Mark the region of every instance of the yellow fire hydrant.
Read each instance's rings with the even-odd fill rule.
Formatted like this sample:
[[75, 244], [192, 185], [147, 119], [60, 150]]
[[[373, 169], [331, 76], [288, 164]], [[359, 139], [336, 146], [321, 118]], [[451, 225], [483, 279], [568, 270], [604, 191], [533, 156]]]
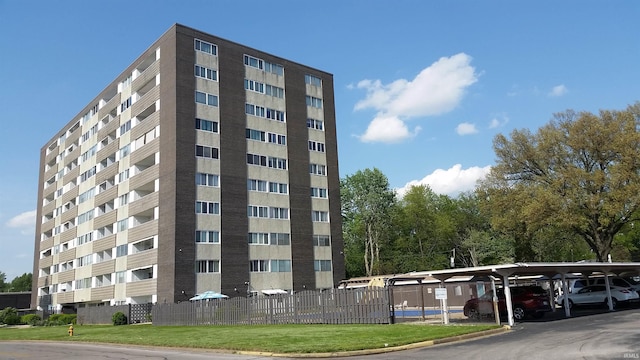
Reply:
[[68, 330], [69, 336], [73, 336], [73, 330], [74, 332], [73, 328], [73, 327], [74, 326], [70, 325]]

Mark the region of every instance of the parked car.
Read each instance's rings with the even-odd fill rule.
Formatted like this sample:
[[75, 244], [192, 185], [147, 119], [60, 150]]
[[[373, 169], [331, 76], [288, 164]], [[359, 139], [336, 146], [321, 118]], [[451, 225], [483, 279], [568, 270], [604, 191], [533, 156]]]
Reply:
[[[515, 320], [521, 321], [527, 316], [531, 316], [535, 318], [540, 318], [544, 316], [545, 312], [552, 311], [548, 294], [546, 290], [539, 286], [517, 286], [515, 287], [510, 287], [512, 302], [513, 315]], [[463, 309], [465, 317], [476, 318], [485, 315], [493, 314], [493, 291], [490, 291], [479, 297], [471, 299], [466, 302]], [[498, 299], [498, 311], [501, 316], [507, 316], [505, 296], [503, 287], [496, 290]]]
[[[615, 277], [609, 276], [609, 282], [610, 286], [613, 286], [625, 288], [631, 288], [637, 292], [640, 292], [640, 284], [631, 278]], [[590, 285], [605, 285], [605, 280], [602, 276], [597, 278], [592, 278]]]
[[[588, 285], [573, 293], [568, 293], [568, 301], [569, 307], [599, 304], [606, 306], [608, 306], [608, 302], [607, 293], [605, 285]], [[640, 296], [636, 291], [631, 288], [614, 286], [610, 286], [611, 296], [613, 308], [617, 307], [619, 303], [631, 302], [635, 302], [639, 300]], [[564, 296], [560, 295], [557, 299], [557, 303], [562, 306], [564, 306]]]

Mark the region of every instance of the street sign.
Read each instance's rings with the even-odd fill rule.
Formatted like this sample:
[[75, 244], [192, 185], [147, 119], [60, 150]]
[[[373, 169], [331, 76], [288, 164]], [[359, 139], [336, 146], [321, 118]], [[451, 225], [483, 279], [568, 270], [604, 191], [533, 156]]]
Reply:
[[445, 288], [435, 288], [435, 298], [438, 299], [442, 300], [447, 299], [447, 289]]

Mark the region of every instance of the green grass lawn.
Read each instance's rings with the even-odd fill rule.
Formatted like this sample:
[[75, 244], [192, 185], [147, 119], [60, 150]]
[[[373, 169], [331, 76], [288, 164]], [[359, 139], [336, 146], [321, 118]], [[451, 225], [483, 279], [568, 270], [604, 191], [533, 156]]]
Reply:
[[497, 328], [497, 325], [409, 325], [405, 324], [383, 325], [285, 325], [243, 326], [155, 326], [145, 324], [120, 326], [78, 325], [74, 327], [74, 336], [69, 338], [66, 326], [18, 328], [0, 328], [0, 340], [35, 340], [97, 342], [160, 346], [271, 352], [280, 353], [310, 353], [361, 350], [396, 346], [454, 336]]

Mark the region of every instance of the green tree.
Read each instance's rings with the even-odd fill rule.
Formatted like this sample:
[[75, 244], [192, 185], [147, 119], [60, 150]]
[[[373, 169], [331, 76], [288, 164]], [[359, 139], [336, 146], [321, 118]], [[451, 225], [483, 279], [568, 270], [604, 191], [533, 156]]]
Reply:
[[535, 241], [540, 231], [549, 226], [577, 235], [586, 242], [598, 261], [605, 261], [612, 250], [614, 237], [626, 224], [637, 219], [634, 215], [640, 206], [640, 102], [622, 111], [600, 111], [598, 115], [586, 112], [577, 113], [571, 110], [555, 115], [553, 120], [534, 134], [527, 130], [514, 130], [509, 140], [501, 134], [494, 139], [494, 149], [498, 159], [488, 177], [482, 182], [479, 193], [486, 198], [485, 205], [491, 214], [492, 224], [496, 229], [517, 234], [516, 254], [528, 252], [535, 254]]
[[[352, 251], [362, 251], [361, 255], [364, 262], [365, 275], [370, 276], [381, 273], [380, 251], [389, 240], [390, 212], [396, 200], [394, 191], [390, 189], [387, 177], [379, 170], [375, 168], [357, 172], [341, 180], [341, 196], [343, 223], [343, 229], [345, 244], [345, 253], [347, 261], [354, 258], [356, 254], [348, 254]], [[347, 264], [347, 272], [351, 275], [350, 271], [355, 269]]]
[[32, 289], [32, 274], [30, 273], [24, 273], [24, 274], [13, 279], [10, 285], [10, 291], [19, 292], [31, 291]]

